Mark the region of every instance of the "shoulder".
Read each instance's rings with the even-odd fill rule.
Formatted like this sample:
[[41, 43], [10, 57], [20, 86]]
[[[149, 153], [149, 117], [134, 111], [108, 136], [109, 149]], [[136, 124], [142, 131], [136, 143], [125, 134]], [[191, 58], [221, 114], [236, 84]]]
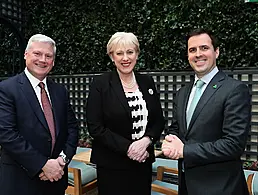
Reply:
[[55, 92], [55, 93], [60, 95], [61, 96], [67, 96], [68, 92], [69, 93], [67, 88], [63, 83], [59, 83], [55, 81], [51, 78], [48, 77], [47, 79], [47, 83], [48, 91], [49, 89], [52, 93]]
[[91, 81], [90, 85], [90, 89], [95, 89], [99, 90], [109, 88], [110, 83], [115, 74], [112, 72], [104, 72], [106, 73], [98, 74], [94, 75], [92, 80]]
[[136, 72], [135, 74], [136, 80], [141, 82], [148, 83], [154, 83], [154, 80], [152, 76], [146, 73], [142, 73]]
[[112, 72], [104, 72], [106, 73], [97, 74], [93, 76], [91, 84], [98, 85], [104, 85], [108, 84], [111, 79], [112, 75]]
[[59, 83], [55, 81], [51, 78], [47, 77], [47, 85], [50, 85], [56, 88], [65, 89], [66, 89], [64, 84], [60, 83]]
[[93, 76], [93, 81], [98, 82], [104, 82], [110, 80], [112, 76], [113, 72], [107, 72], [103, 73], [97, 74]]
[[152, 76], [147, 73], [135, 72], [135, 76], [138, 77], [140, 77], [144, 79], [152, 79]]
[[246, 84], [243, 82], [239, 80], [238, 80], [226, 75], [225, 78], [225, 82], [224, 80], [225, 86], [225, 87], [229, 87], [229, 89], [234, 90], [235, 88], [240, 87], [248, 88]]
[[20, 74], [19, 75], [13, 76], [8, 78], [1, 81], [0, 84], [2, 86], [12, 84], [18, 82], [19, 78], [23, 75]]
[[23, 78], [22, 74], [18, 74], [18, 75], [11, 77], [8, 78], [3, 80], [0, 82], [0, 86], [1, 90], [5, 91], [6, 92], [12, 92], [16, 93], [17, 92], [17, 88], [22, 81], [25, 77]]

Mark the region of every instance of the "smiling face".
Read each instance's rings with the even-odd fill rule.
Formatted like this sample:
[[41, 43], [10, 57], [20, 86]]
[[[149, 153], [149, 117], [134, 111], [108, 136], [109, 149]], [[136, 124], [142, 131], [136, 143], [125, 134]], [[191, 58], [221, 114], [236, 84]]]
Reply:
[[123, 74], [131, 74], [136, 64], [138, 56], [138, 53], [133, 45], [126, 45], [124, 46], [119, 46], [115, 48], [111, 55], [112, 60], [113, 60], [118, 71]]
[[54, 64], [54, 50], [53, 45], [47, 42], [32, 42], [29, 48], [25, 51], [24, 58], [26, 62], [26, 66], [29, 72], [35, 77], [41, 81], [44, 79], [51, 70]]
[[200, 78], [212, 71], [213, 69], [216, 65], [216, 59], [219, 55], [219, 48], [214, 49], [211, 38], [210, 39], [209, 35], [204, 33], [205, 34], [196, 35], [189, 38], [188, 43], [188, 61], [198, 77]]

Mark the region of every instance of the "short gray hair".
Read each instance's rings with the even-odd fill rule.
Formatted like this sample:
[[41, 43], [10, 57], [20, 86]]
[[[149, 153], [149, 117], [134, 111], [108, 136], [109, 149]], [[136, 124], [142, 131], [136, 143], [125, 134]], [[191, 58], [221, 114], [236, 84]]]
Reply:
[[45, 35], [41, 34], [36, 34], [32, 36], [31, 37], [29, 40], [25, 50], [26, 51], [30, 48], [31, 44], [31, 43], [36, 42], [43, 42], [51, 44], [53, 46], [54, 54], [55, 56], [56, 52], [56, 45], [55, 41], [51, 38]]

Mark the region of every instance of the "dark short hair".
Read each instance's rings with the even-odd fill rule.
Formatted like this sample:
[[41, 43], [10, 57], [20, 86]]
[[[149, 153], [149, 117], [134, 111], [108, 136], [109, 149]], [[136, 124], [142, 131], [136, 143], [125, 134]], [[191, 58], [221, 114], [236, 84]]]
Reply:
[[215, 51], [218, 47], [218, 41], [211, 31], [209, 30], [204, 29], [200, 28], [197, 29], [195, 29], [190, 32], [187, 36], [187, 43], [188, 45], [188, 41], [191, 37], [203, 34], [207, 34], [210, 37], [212, 44], [214, 48]]

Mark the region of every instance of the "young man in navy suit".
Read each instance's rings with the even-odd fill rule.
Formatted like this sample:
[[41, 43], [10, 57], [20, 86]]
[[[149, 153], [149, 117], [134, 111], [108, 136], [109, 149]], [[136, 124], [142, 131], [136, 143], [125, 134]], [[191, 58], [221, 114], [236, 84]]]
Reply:
[[188, 39], [188, 60], [195, 73], [195, 80], [178, 91], [173, 108], [173, 119], [162, 147], [163, 154], [172, 159], [179, 159], [179, 194], [184, 195], [231, 195], [235, 194], [248, 195], [248, 191], [240, 157], [243, 153], [245, 147], [250, 126], [251, 107], [250, 104], [250, 96], [248, 87], [240, 81], [230, 78], [217, 68], [216, 59], [219, 55], [219, 49], [215, 37], [208, 31], [201, 29], [196, 29], [189, 34]]
[[2, 154], [0, 162], [1, 169], [0, 176], [1, 195], [16, 195], [17, 193], [23, 195], [64, 195], [68, 182], [67, 164], [72, 158], [76, 151], [78, 139], [78, 128], [77, 120], [69, 102], [69, 98], [68, 93], [64, 86], [56, 83], [47, 77], [48, 73], [52, 70], [55, 61], [56, 47], [54, 40], [42, 34], [36, 34], [30, 38], [26, 48], [24, 56], [26, 63], [26, 69], [20, 74], [0, 82], [0, 144], [2, 147]]

